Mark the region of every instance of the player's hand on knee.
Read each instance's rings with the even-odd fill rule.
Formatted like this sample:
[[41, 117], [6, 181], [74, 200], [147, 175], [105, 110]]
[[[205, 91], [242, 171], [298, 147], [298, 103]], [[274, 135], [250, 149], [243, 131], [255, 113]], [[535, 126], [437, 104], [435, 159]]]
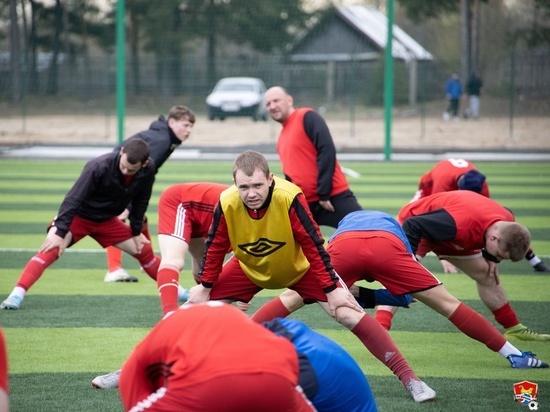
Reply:
[[133, 238], [136, 249], [138, 254], [142, 252], [143, 247], [148, 244], [150, 244], [150, 242], [147, 238], [142, 232], [138, 236], [134, 236]]
[[[59, 248], [58, 256], [61, 256], [65, 249], [67, 245], [63, 238], [57, 235], [56, 232], [57, 228], [53, 227], [49, 230], [45, 239], [39, 249], [39, 252], [47, 252], [56, 248]], [[69, 236], [69, 234], [66, 235]]]
[[347, 290], [343, 288], [337, 288], [332, 291], [326, 294], [331, 317], [336, 318], [336, 310], [341, 307], [347, 307], [352, 309], [355, 311], [363, 313], [363, 310], [351, 293]]

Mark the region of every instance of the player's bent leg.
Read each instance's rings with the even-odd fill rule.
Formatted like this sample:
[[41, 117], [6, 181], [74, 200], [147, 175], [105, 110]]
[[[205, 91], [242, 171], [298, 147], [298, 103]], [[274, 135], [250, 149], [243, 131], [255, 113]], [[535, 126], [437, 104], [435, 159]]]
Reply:
[[152, 279], [156, 281], [158, 270], [160, 264], [161, 258], [155, 255], [150, 245], [145, 245], [141, 253], [132, 256], [140, 262], [141, 266], [145, 272]]
[[193, 238], [189, 243], [188, 248], [189, 246], [189, 252], [192, 258], [192, 272], [194, 280], [197, 284], [200, 283], [199, 272], [200, 274], [202, 261], [204, 255], [205, 247], [205, 238]]
[[287, 310], [292, 313], [305, 306], [304, 302], [302, 298], [295, 290], [288, 289], [282, 293], [279, 297], [281, 301]]
[[109, 246], [105, 248], [107, 263], [108, 272], [112, 272], [121, 268], [122, 266], [122, 251], [114, 246]]
[[183, 269], [185, 262], [185, 256], [189, 248], [188, 243], [181, 239], [172, 236], [160, 234], [158, 236], [158, 242], [162, 259], [162, 263], [165, 264], [177, 267], [180, 271]]
[[376, 309], [374, 318], [378, 321], [383, 328], [387, 331], [391, 329], [393, 317], [396, 313], [399, 307], [383, 305], [378, 305]]
[[[336, 320], [344, 326], [354, 333], [363, 344], [373, 355], [396, 375], [413, 398], [415, 402], [423, 402], [435, 399], [437, 393], [423, 382], [414, 372], [388, 333], [379, 323], [379, 322], [366, 313], [357, 312], [350, 308], [340, 306], [337, 310]], [[330, 311], [327, 302], [318, 302], [323, 309], [330, 315]]]
[[157, 275], [157, 284], [164, 314], [176, 310], [178, 306], [186, 302], [189, 296], [189, 291], [179, 284], [180, 273], [184, 266], [185, 262], [185, 257], [189, 249], [189, 244], [182, 239], [170, 235], [158, 234], [158, 240], [160, 251], [162, 257]]
[[492, 351], [497, 352], [506, 344], [506, 339], [493, 326], [488, 320], [447, 292], [442, 285], [438, 285], [435, 289], [429, 296], [425, 296], [427, 291], [415, 294], [419, 300], [425, 303], [439, 313], [448, 318], [451, 323], [458, 329], [467, 336], [484, 344]]
[[137, 248], [133, 238], [131, 238], [121, 242], [115, 244], [115, 246], [128, 253], [132, 255], [136, 259], [137, 259], [145, 273], [154, 280], [156, 281], [158, 268], [161, 260], [159, 256], [155, 256], [152, 248], [150, 244], [145, 244], [143, 245], [140, 253], [137, 253]]
[[114, 246], [109, 246], [105, 248], [107, 261], [108, 270], [104, 278], [104, 282], [138, 282], [138, 277], [130, 276], [126, 270], [122, 266], [122, 250]]
[[362, 308], [373, 308], [379, 305], [403, 307], [408, 307], [413, 302], [413, 298], [408, 294], [397, 296], [393, 295], [386, 289], [371, 289], [353, 284], [349, 289], [353, 296]]
[[[284, 318], [288, 316], [292, 312], [286, 307], [281, 298], [281, 295], [269, 301], [260, 307], [251, 317], [252, 320], [258, 323], [266, 322], [272, 320], [276, 318]], [[294, 293], [294, 291], [289, 291]], [[283, 294], [287, 292], [285, 291]]]
[[178, 309], [178, 297], [179, 275], [179, 267], [172, 265], [161, 263], [157, 275], [157, 285], [162, 308], [163, 314], [165, 315]]
[[550, 334], [542, 334], [534, 331], [526, 326], [521, 324], [514, 310], [507, 299], [506, 293], [501, 285], [494, 282], [487, 274], [487, 263], [483, 258], [479, 257], [474, 259], [449, 259], [454, 264], [476, 281], [479, 295], [484, 304], [492, 311], [496, 321], [505, 328], [505, 336], [507, 339], [514, 338], [527, 341], [550, 341]]
[[426, 305], [438, 313], [449, 319], [461, 303], [457, 298], [450, 294], [444, 286], [441, 284], [423, 291], [414, 293], [413, 297]]
[[489, 275], [488, 264], [479, 254], [474, 257], [455, 258], [447, 257], [445, 258], [465, 273], [476, 282], [479, 296], [485, 305], [492, 311], [499, 309], [508, 302], [508, 299], [502, 285], [498, 284], [494, 278]]
[[0, 305], [0, 309], [9, 310], [16, 310], [20, 309], [26, 293], [40, 278], [48, 267], [52, 265], [59, 257], [58, 247], [47, 252], [39, 252], [28, 261], [14, 288], [10, 294]]

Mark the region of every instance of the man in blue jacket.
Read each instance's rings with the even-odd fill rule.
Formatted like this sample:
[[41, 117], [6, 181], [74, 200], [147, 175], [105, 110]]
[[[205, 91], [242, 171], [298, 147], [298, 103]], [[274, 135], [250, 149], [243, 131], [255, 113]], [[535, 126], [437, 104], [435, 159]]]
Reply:
[[457, 73], [452, 73], [450, 77], [447, 80], [445, 86], [445, 91], [446, 97], [449, 102], [448, 108], [444, 113], [444, 119], [447, 120], [452, 116], [454, 120], [458, 120], [459, 103], [461, 98], [463, 94], [462, 86], [459, 78]]

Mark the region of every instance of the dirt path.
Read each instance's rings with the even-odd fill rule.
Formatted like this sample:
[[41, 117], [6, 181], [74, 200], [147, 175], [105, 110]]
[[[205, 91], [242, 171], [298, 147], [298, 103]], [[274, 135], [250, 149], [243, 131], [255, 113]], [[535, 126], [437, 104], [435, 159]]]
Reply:
[[[392, 127], [392, 145], [394, 150], [406, 150], [453, 149], [474, 151], [493, 150], [550, 150], [550, 117], [515, 118], [512, 124], [508, 118], [487, 118], [476, 121], [469, 120], [445, 121], [440, 118], [427, 118], [423, 120], [417, 118], [395, 118]], [[37, 116], [28, 118], [24, 121], [20, 118], [0, 118], [0, 145], [62, 144], [111, 145], [116, 143], [117, 126], [115, 117], [93, 116]], [[230, 118], [223, 121], [209, 121], [202, 117], [198, 117], [191, 139], [185, 145], [210, 147], [241, 146], [271, 143], [275, 142], [281, 125], [272, 121], [256, 123], [247, 118]], [[337, 146], [341, 151], [362, 149], [371, 151], [383, 150], [385, 143], [385, 128], [383, 119], [358, 120], [351, 124], [348, 120], [333, 120], [326, 118]], [[146, 129], [154, 117], [128, 116], [125, 123], [125, 136], [129, 136], [141, 130]]]

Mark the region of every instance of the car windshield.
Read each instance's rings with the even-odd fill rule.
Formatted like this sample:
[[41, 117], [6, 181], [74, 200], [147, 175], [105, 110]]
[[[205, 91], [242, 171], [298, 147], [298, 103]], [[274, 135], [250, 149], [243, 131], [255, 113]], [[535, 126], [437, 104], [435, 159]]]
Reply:
[[254, 91], [254, 87], [252, 84], [232, 83], [223, 83], [216, 87], [216, 91], [245, 91], [252, 92]]

